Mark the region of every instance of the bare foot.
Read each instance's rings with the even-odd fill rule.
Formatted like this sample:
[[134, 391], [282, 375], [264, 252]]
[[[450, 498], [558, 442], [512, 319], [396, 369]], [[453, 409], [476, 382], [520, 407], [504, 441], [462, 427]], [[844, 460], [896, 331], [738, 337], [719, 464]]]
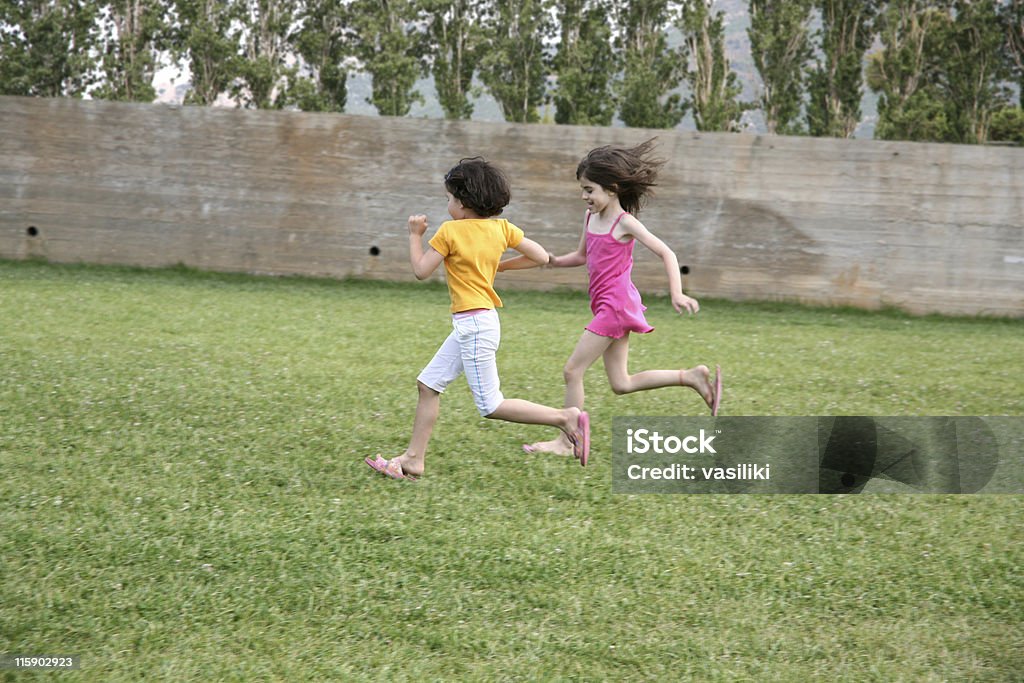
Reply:
[[425, 468], [425, 462], [423, 458], [414, 458], [406, 453], [397, 458], [402, 468], [404, 474], [416, 477], [422, 476]]
[[573, 454], [573, 448], [567, 437], [562, 432], [557, 438], [550, 441], [537, 442], [524, 445], [524, 450], [530, 453], [539, 452], [567, 456]]
[[707, 366], [703, 365], [699, 365], [691, 369], [680, 370], [680, 383], [684, 386], [690, 387], [697, 391], [711, 409], [714, 399], [714, 387], [711, 381], [710, 372]]

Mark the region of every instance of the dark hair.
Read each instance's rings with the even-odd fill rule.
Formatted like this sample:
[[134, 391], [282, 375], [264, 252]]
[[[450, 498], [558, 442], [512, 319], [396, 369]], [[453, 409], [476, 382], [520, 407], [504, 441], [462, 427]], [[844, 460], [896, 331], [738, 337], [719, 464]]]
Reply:
[[621, 148], [606, 146], [591, 150], [579, 163], [576, 174], [577, 181], [583, 177], [618, 195], [620, 203], [624, 210], [634, 214], [639, 212], [647, 197], [653, 194], [653, 189], [658, 172], [665, 160], [650, 157], [657, 138], [653, 138], [631, 148]]
[[466, 207], [482, 217], [498, 216], [510, 201], [511, 196], [507, 179], [501, 170], [480, 157], [463, 158], [445, 176], [445, 188]]

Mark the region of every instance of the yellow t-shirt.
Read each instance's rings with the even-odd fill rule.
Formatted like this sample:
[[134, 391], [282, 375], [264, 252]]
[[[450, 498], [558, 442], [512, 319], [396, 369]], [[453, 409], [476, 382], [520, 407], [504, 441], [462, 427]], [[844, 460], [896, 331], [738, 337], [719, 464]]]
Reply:
[[448, 288], [451, 296], [451, 312], [455, 313], [472, 309], [501, 307], [502, 303], [493, 287], [499, 261], [506, 249], [517, 247], [525, 235], [522, 230], [504, 219], [487, 218], [445, 221], [428, 243], [444, 257]]

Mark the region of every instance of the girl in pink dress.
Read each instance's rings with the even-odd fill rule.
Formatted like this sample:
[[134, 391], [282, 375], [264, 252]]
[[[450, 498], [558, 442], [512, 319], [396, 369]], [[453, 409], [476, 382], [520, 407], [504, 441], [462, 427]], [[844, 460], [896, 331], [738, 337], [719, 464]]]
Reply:
[[[549, 259], [549, 267], [588, 266], [592, 318], [563, 369], [566, 388], [565, 406], [582, 409], [584, 401], [584, 373], [602, 355], [612, 392], [623, 394], [669, 386], [683, 386], [695, 389], [716, 416], [722, 396], [720, 367], [716, 366], [715, 378], [704, 364], [689, 369], [649, 370], [633, 374], [628, 373], [629, 336], [631, 332], [644, 334], [654, 330], [646, 321], [640, 295], [631, 278], [633, 244], [638, 241], [662, 259], [668, 279], [672, 305], [678, 313], [699, 311], [698, 301], [682, 292], [678, 261], [672, 250], [635, 218], [655, 183], [658, 170], [664, 161], [651, 158], [654, 144], [653, 138], [633, 148], [600, 147], [589, 152], [579, 164], [576, 173], [588, 209], [579, 245], [576, 251]], [[561, 436], [555, 440], [524, 445], [524, 450], [568, 454], [574, 452], [569, 440]], [[499, 271], [536, 267], [535, 262], [521, 256], [501, 262]]]

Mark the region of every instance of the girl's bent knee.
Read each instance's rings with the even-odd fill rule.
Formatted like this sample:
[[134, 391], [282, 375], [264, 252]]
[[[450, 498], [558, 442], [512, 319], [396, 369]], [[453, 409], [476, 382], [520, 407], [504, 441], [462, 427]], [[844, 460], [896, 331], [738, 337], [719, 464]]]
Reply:
[[417, 386], [419, 394], [422, 396], [430, 397], [439, 395], [439, 392], [432, 388], [426, 385], [422, 381], [417, 380]]
[[630, 383], [628, 381], [618, 380], [611, 380], [610, 385], [612, 392], [616, 395], [622, 395], [631, 393]]

